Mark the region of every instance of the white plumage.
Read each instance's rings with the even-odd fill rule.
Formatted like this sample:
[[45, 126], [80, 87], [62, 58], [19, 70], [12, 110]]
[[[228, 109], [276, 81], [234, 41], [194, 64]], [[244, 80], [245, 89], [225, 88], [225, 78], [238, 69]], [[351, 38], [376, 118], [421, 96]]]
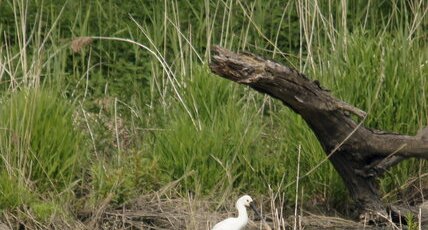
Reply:
[[250, 207], [255, 211], [257, 215], [259, 215], [251, 197], [247, 195], [244, 195], [237, 200], [236, 204], [236, 208], [238, 211], [238, 217], [230, 218], [224, 220], [216, 224], [212, 229], [213, 230], [240, 230], [244, 228], [247, 225], [248, 221], [248, 216], [247, 212], [246, 207]]

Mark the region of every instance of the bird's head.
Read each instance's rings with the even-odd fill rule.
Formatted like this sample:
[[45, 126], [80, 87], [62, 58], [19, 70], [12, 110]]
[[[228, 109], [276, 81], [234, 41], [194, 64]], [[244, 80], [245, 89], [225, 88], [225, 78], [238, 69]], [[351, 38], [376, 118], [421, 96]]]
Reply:
[[240, 197], [237, 202], [237, 206], [241, 206], [250, 207], [253, 202], [253, 200], [249, 195], [245, 195], [241, 197]]
[[256, 207], [252, 198], [248, 195], [243, 195], [245, 196], [240, 197], [237, 202], [236, 205], [237, 209], [239, 206], [250, 207], [253, 209], [257, 216], [261, 218], [261, 216]]

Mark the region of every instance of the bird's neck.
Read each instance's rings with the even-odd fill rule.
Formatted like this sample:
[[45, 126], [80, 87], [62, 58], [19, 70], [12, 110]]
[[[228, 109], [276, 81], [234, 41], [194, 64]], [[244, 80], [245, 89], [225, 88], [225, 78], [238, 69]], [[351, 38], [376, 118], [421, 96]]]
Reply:
[[237, 218], [242, 226], [245, 226], [247, 224], [248, 220], [248, 216], [247, 211], [245, 207], [241, 206], [242, 207], [237, 207], [238, 213], [238, 218]]

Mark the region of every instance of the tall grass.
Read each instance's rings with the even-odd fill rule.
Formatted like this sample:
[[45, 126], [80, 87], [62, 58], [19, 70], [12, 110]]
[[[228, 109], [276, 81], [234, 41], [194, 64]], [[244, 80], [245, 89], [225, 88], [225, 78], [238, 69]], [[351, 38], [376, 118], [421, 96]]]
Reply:
[[49, 221], [52, 217], [67, 212], [58, 207], [63, 204], [70, 207], [69, 199], [73, 197], [73, 192], [84, 174], [82, 170], [87, 164], [88, 151], [82, 133], [74, 127], [72, 115], [73, 111], [73, 105], [64, 99], [58, 98], [56, 93], [34, 90], [23, 90], [15, 93], [3, 101], [0, 110], [0, 124], [1, 129], [0, 143], [1, 165], [0, 170], [2, 181], [0, 185], [1, 189], [0, 197], [1, 203], [1, 211], [13, 208], [19, 209], [29, 206], [28, 213], [43, 221]]
[[[427, 124], [427, 68], [428, 50], [426, 42], [427, 6], [424, 1], [370, 1], [366, 4], [359, 1], [235, 1], [231, 0], [177, 1], [91, 1], [45, 2], [10, 0], [0, 6], [0, 88], [1, 176], [15, 183], [0, 183], [5, 192], [1, 193], [2, 207], [20, 209], [23, 205], [41, 197], [52, 200], [64, 191], [77, 195], [71, 198], [75, 209], [98, 207], [107, 198], [116, 205], [123, 204], [142, 193], [156, 191], [172, 182], [178, 183], [177, 192], [200, 196], [222, 196], [223, 201], [238, 193], [268, 194], [271, 190], [285, 194], [286, 202], [295, 200], [320, 202], [327, 205], [343, 202], [346, 192], [339, 177], [328, 162], [311, 172], [326, 157], [312, 132], [300, 117], [278, 102], [244, 87], [236, 85], [212, 75], [208, 69], [211, 44], [218, 44], [236, 50], [248, 50], [295, 67], [331, 90], [334, 95], [369, 112], [365, 125], [380, 129], [411, 134]], [[391, 173], [397, 176], [381, 181], [386, 193], [399, 184], [426, 171], [426, 164], [411, 160], [397, 166]], [[96, 37], [93, 44], [74, 54], [68, 47], [70, 39], [82, 36]], [[297, 164], [302, 177], [296, 190]], [[9, 192], [16, 187], [17, 194]], [[55, 194], [46, 198], [45, 193]], [[298, 162], [299, 146], [301, 157]]]
[[[69, 201], [74, 197], [74, 192], [84, 173], [83, 169], [87, 166], [88, 154], [87, 142], [84, 138], [82, 131], [77, 129], [73, 115], [76, 111], [73, 100], [65, 99], [57, 87], [58, 77], [65, 76], [60, 70], [65, 67], [58, 56], [58, 50], [64, 49], [65, 45], [58, 45], [57, 41], [51, 40], [55, 32], [59, 17], [62, 13], [63, 8], [54, 14], [47, 16], [43, 13], [43, 6], [34, 6], [35, 14], [29, 14], [30, 5], [24, 1], [10, 1], [0, 6], [4, 15], [0, 29], [2, 34], [0, 45], [0, 96], [0, 169], [1, 179], [0, 206], [1, 212], [13, 211], [12, 215], [19, 219], [18, 223], [44, 226], [58, 217], [69, 212], [68, 208], [74, 205]], [[35, 218], [41, 222], [34, 222]]]
[[[66, 187], [75, 180], [78, 174], [77, 165], [84, 164], [86, 151], [82, 136], [73, 126], [72, 111], [71, 106], [66, 102], [59, 99], [53, 94], [46, 92], [31, 92], [24, 91], [15, 94], [5, 102], [0, 110], [1, 118], [0, 124], [3, 128], [6, 135], [2, 135], [1, 143], [1, 149], [3, 161], [6, 170], [10, 173], [15, 173], [31, 180], [37, 181], [37, 186], [41, 191], [52, 190], [60, 191]], [[14, 172], [15, 168], [19, 171]]]

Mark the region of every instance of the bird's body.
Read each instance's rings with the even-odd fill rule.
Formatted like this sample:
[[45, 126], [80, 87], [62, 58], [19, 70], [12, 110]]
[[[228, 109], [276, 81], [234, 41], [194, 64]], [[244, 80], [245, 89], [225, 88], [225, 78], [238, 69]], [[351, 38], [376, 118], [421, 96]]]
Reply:
[[246, 207], [250, 207], [254, 209], [257, 214], [259, 214], [258, 213], [253, 203], [252, 204], [253, 201], [251, 197], [247, 195], [245, 195], [238, 199], [236, 203], [236, 208], [238, 211], [238, 217], [230, 218], [224, 220], [216, 224], [212, 229], [213, 230], [241, 230], [247, 225], [248, 221], [248, 214], [246, 208]]
[[245, 219], [233, 218], [229, 218], [222, 221], [215, 225], [212, 230], [241, 230], [247, 225], [248, 221], [248, 217]]

